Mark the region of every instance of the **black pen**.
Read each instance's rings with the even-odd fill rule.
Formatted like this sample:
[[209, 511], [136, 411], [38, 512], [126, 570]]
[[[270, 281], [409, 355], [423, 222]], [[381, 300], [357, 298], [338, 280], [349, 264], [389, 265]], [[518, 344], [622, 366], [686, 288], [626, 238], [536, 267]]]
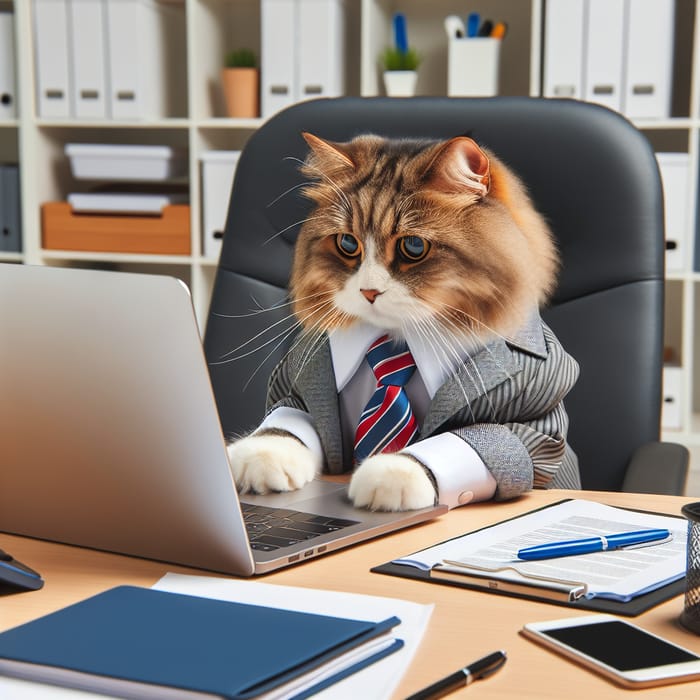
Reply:
[[495, 672], [503, 666], [506, 660], [506, 654], [502, 651], [497, 651], [486, 656], [408, 697], [406, 700], [434, 700], [465, 686], [476, 680], [483, 679]]

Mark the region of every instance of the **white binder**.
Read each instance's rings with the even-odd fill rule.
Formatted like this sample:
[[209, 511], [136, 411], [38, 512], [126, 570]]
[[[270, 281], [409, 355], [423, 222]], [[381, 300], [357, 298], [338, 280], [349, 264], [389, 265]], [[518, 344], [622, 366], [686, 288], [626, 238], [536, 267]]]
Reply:
[[543, 96], [548, 97], [565, 97], [582, 99], [582, 75], [583, 71], [582, 60], [583, 55], [584, 0], [548, 0], [546, 7], [544, 38], [543, 77]]
[[261, 0], [261, 115], [266, 118], [295, 102], [320, 97], [335, 97], [344, 94], [344, 63], [345, 41], [344, 6], [342, 0]]
[[15, 68], [14, 14], [6, 11], [0, 11], [0, 120], [9, 120], [17, 117], [17, 102]]
[[617, 111], [621, 111], [624, 54], [625, 0], [587, 0], [586, 5], [585, 38], [584, 49], [583, 98], [588, 101], [601, 104]]
[[107, 0], [107, 44], [109, 92], [108, 109], [113, 119], [137, 120], [173, 116], [173, 110], [180, 108], [170, 98], [170, 88], [184, 80], [186, 50], [175, 45], [173, 38], [181, 32], [184, 9], [183, 5], [147, 0]]
[[208, 151], [201, 154], [202, 166], [202, 205], [203, 227], [203, 252], [205, 257], [211, 259], [218, 259], [220, 254], [232, 187], [240, 151]]
[[70, 98], [71, 92], [69, 73], [69, 39], [68, 16], [66, 0], [33, 0], [34, 35], [37, 99], [37, 111], [39, 116], [45, 118], [68, 118], [72, 113]]
[[663, 369], [663, 399], [661, 415], [661, 425], [663, 429], [675, 429], [679, 430], [683, 428], [682, 407], [683, 390], [686, 383], [684, 380], [684, 370], [682, 366], [665, 365]]
[[302, 100], [323, 97], [337, 97], [344, 94], [344, 54], [345, 50], [343, 8], [342, 3], [338, 0], [298, 0], [297, 38], [296, 47], [298, 54], [298, 93], [295, 99]]
[[104, 0], [68, 0], [70, 29], [72, 42], [72, 49], [70, 57], [71, 81], [73, 90], [74, 117], [79, 118], [104, 118], [108, 116], [107, 101], [106, 48], [105, 44], [106, 32], [106, 9]]
[[297, 23], [296, 0], [261, 0], [261, 112], [263, 119], [268, 117], [293, 103], [298, 93], [297, 83], [296, 52]]
[[688, 217], [690, 158], [688, 153], [671, 152], [673, 153], [656, 153], [657, 160], [662, 180], [664, 193], [664, 215], [666, 246], [666, 270], [671, 271], [680, 271], [689, 269], [689, 247], [690, 235]]
[[627, 0], [628, 6], [626, 75], [625, 95], [623, 101], [623, 111], [629, 118], [669, 118], [671, 97], [675, 0]]

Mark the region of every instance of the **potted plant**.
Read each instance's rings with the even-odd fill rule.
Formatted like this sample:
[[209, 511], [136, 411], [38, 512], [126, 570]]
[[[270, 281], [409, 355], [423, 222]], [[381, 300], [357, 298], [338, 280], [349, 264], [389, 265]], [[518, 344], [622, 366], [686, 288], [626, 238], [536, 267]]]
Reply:
[[415, 88], [417, 77], [417, 69], [420, 62], [420, 58], [415, 50], [409, 47], [405, 50], [395, 47], [387, 47], [382, 56], [382, 61], [384, 69], [383, 73], [385, 89], [388, 96], [399, 97], [411, 96], [415, 94]]
[[242, 118], [259, 117], [259, 71], [257, 67], [256, 55], [252, 50], [244, 48], [226, 53], [221, 77], [227, 114], [229, 117]]

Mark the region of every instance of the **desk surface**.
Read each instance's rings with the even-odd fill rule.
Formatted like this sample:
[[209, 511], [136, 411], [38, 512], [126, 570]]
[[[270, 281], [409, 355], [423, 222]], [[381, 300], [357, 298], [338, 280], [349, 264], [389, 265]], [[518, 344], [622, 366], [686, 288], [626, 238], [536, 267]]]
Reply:
[[[525, 622], [591, 613], [573, 611], [560, 606], [370, 573], [369, 568], [452, 537], [566, 497], [582, 497], [624, 507], [640, 508], [679, 515], [682, 504], [695, 500], [691, 498], [596, 492], [535, 491], [513, 502], [477, 504], [458, 509], [434, 521], [262, 577], [257, 580], [273, 583], [401, 598], [435, 606], [429, 627], [412, 665], [399, 686], [396, 697], [401, 698], [493, 650], [506, 649], [509, 659], [502, 671], [475, 687], [450, 696], [489, 698], [532, 700], [629, 696], [628, 692], [522, 638], [517, 632]], [[40, 571], [46, 582], [43, 590], [0, 597], [0, 630], [20, 624], [116, 585], [127, 584], [151, 586], [168, 571], [210, 574], [171, 565], [2, 534], [0, 545], [19, 560]], [[685, 630], [677, 623], [684, 604], [682, 594], [631, 620], [641, 626], [700, 653], [700, 637]], [[642, 691], [647, 698], [698, 698], [700, 681]]]

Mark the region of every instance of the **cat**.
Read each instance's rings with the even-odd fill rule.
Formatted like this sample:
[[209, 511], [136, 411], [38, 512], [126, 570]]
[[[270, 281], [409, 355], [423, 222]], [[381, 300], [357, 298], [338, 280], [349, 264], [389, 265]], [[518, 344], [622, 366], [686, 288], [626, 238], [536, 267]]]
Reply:
[[[439, 501], [453, 507], [480, 500], [513, 498], [534, 487], [581, 488], [576, 457], [566, 440], [569, 421], [562, 401], [578, 379], [578, 366], [538, 315], [554, 288], [560, 264], [552, 233], [516, 174], [493, 153], [466, 136], [443, 141], [393, 140], [366, 133], [346, 143], [334, 143], [304, 132], [310, 151], [300, 170], [309, 179], [302, 192], [314, 205], [296, 241], [290, 284], [290, 299], [302, 333], [269, 378], [268, 414], [257, 430], [227, 444], [234, 479], [241, 493], [298, 490], [321, 472], [340, 473], [354, 468], [347, 493], [355, 506], [381, 510], [408, 510], [428, 507]], [[370, 342], [384, 333], [393, 341], [407, 340], [418, 371], [406, 387], [418, 424], [418, 438], [397, 452], [372, 454], [353, 466], [353, 426], [377, 383], [363, 359]]]

